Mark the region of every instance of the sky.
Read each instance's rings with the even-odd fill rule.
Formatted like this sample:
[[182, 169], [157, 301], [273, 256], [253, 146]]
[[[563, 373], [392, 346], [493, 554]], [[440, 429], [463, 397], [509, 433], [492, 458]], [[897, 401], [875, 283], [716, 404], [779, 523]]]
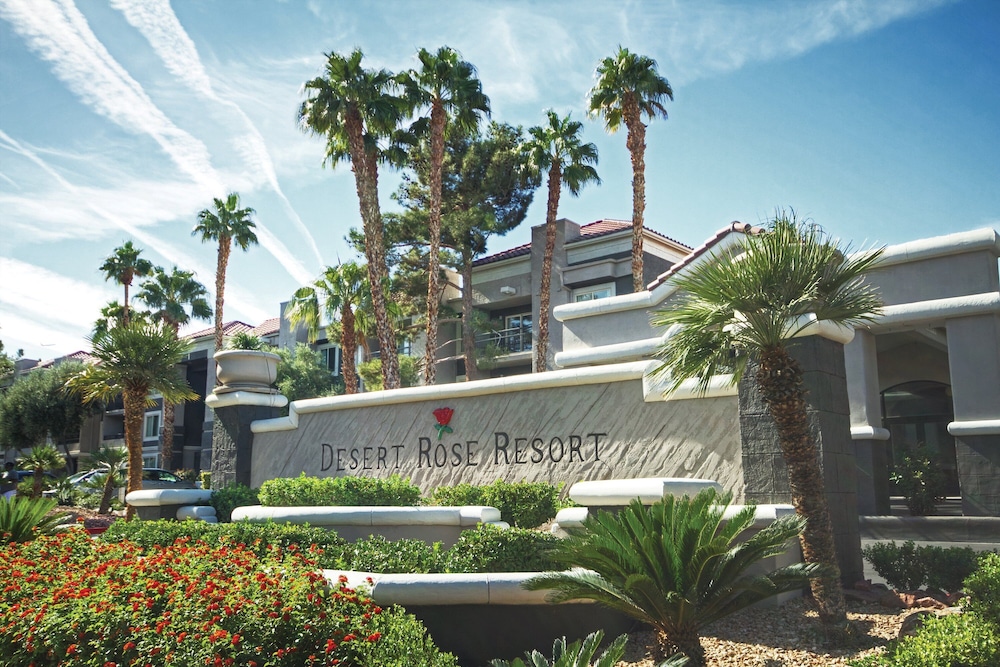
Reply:
[[[344, 237], [361, 223], [350, 165], [323, 166], [324, 141], [299, 130], [296, 117], [304, 82], [321, 74], [328, 53], [363, 49], [367, 66], [399, 71], [417, 66], [416, 50], [450, 45], [476, 66], [495, 120], [529, 127], [541, 123], [548, 108], [584, 121], [584, 138], [598, 145], [601, 184], [561, 198], [559, 214], [578, 222], [631, 218], [631, 173], [624, 132], [612, 135], [585, 112], [596, 65], [621, 45], [654, 59], [674, 90], [667, 118], [648, 123], [646, 226], [693, 247], [733, 220], [762, 224], [778, 208], [791, 208], [855, 247], [890, 244], [1000, 224], [1000, 4], [994, 0], [868, 0], [480, 1], [461, 2], [273, 0], [0, 0], [0, 338], [8, 354], [46, 360], [90, 347], [85, 339], [104, 304], [122, 296], [120, 286], [106, 281], [99, 267], [117, 246], [131, 239], [155, 265], [188, 269], [212, 292], [217, 249], [191, 234], [199, 212], [233, 190], [254, 210], [261, 246], [232, 253], [226, 286], [225, 319], [257, 324], [279, 314], [279, 304], [328, 266], [357, 257]], [[545, 223], [545, 197], [540, 194], [520, 228], [490, 243], [491, 253], [528, 242], [531, 226]], [[383, 212], [399, 208], [391, 198], [401, 174], [386, 170], [379, 177]]]

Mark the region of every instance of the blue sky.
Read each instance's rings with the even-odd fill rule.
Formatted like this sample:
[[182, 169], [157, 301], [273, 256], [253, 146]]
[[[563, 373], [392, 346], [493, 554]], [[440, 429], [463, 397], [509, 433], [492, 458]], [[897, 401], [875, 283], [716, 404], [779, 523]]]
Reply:
[[[384, 2], [129, 0], [0, 0], [0, 338], [10, 354], [22, 347], [29, 358], [50, 358], [88, 347], [84, 338], [103, 304], [121, 294], [97, 269], [116, 246], [131, 238], [155, 264], [190, 269], [210, 290], [214, 283], [215, 249], [190, 235], [199, 211], [233, 189], [256, 211], [262, 246], [231, 257], [225, 316], [254, 324], [278, 314], [278, 304], [327, 265], [354, 256], [343, 237], [361, 222], [350, 168], [322, 166], [323, 142], [298, 130], [295, 117], [303, 82], [321, 73], [325, 52], [363, 48], [369, 65], [399, 70], [415, 66], [415, 50], [449, 44], [477, 66], [497, 120], [528, 126], [541, 123], [546, 107], [583, 119], [595, 65], [620, 44], [654, 58], [675, 92], [668, 119], [651, 122], [647, 137], [647, 226], [694, 246], [730, 221], [761, 222], [777, 207], [792, 207], [856, 246], [891, 243], [1000, 224], [1000, 4], [992, 0], [840, 0], [619, 2]], [[559, 214], [579, 222], [631, 216], [631, 176], [624, 134], [607, 135], [599, 120], [586, 120], [585, 138], [598, 144], [602, 185], [562, 199]], [[493, 252], [528, 241], [530, 226], [544, 223], [544, 196], [537, 197], [523, 226], [491, 244]], [[382, 173], [383, 209], [390, 210], [398, 174]]]

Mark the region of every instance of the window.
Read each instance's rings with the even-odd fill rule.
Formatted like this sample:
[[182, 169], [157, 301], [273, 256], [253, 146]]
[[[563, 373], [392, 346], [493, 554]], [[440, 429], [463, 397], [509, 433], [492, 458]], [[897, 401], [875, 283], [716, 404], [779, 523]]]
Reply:
[[330, 345], [325, 347], [321, 347], [318, 351], [321, 357], [321, 364], [330, 371], [332, 375], [336, 376], [341, 374], [342, 352], [340, 347], [335, 345]]
[[532, 315], [531, 312], [505, 316], [505, 329], [501, 343], [501, 348], [508, 352], [513, 353], [532, 350], [532, 344], [531, 338], [532, 330]]
[[144, 440], [159, 439], [160, 421], [161, 413], [153, 413], [145, 415], [144, 430]]
[[[158, 463], [158, 454], [145, 454], [143, 457], [143, 464], [144, 468], [153, 468], [157, 467]], [[144, 479], [147, 478], [144, 472]]]
[[582, 302], [611, 297], [616, 295], [615, 287], [615, 283], [606, 283], [577, 289], [573, 290], [573, 300], [576, 302]]

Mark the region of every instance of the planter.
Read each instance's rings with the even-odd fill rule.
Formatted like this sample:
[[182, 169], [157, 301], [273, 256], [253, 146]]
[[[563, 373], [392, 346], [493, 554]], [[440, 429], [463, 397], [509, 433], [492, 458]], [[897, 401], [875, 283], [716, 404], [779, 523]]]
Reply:
[[221, 391], [253, 391], [265, 393], [274, 393], [272, 386], [276, 379], [277, 367], [280, 357], [274, 353], [252, 350], [226, 350], [215, 353], [214, 358], [217, 364], [217, 377], [223, 386], [216, 389], [217, 393]]
[[108, 526], [103, 526], [86, 527], [85, 530], [89, 535], [94, 536], [101, 534], [107, 531]]

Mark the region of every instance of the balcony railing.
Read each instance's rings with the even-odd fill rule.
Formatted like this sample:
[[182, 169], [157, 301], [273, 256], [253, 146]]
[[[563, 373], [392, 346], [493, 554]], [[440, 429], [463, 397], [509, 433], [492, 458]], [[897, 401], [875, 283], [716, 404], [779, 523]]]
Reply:
[[530, 351], [532, 347], [532, 329], [525, 327], [517, 327], [493, 331], [478, 334], [476, 338], [476, 347], [479, 351], [491, 346], [499, 354], [510, 354]]

